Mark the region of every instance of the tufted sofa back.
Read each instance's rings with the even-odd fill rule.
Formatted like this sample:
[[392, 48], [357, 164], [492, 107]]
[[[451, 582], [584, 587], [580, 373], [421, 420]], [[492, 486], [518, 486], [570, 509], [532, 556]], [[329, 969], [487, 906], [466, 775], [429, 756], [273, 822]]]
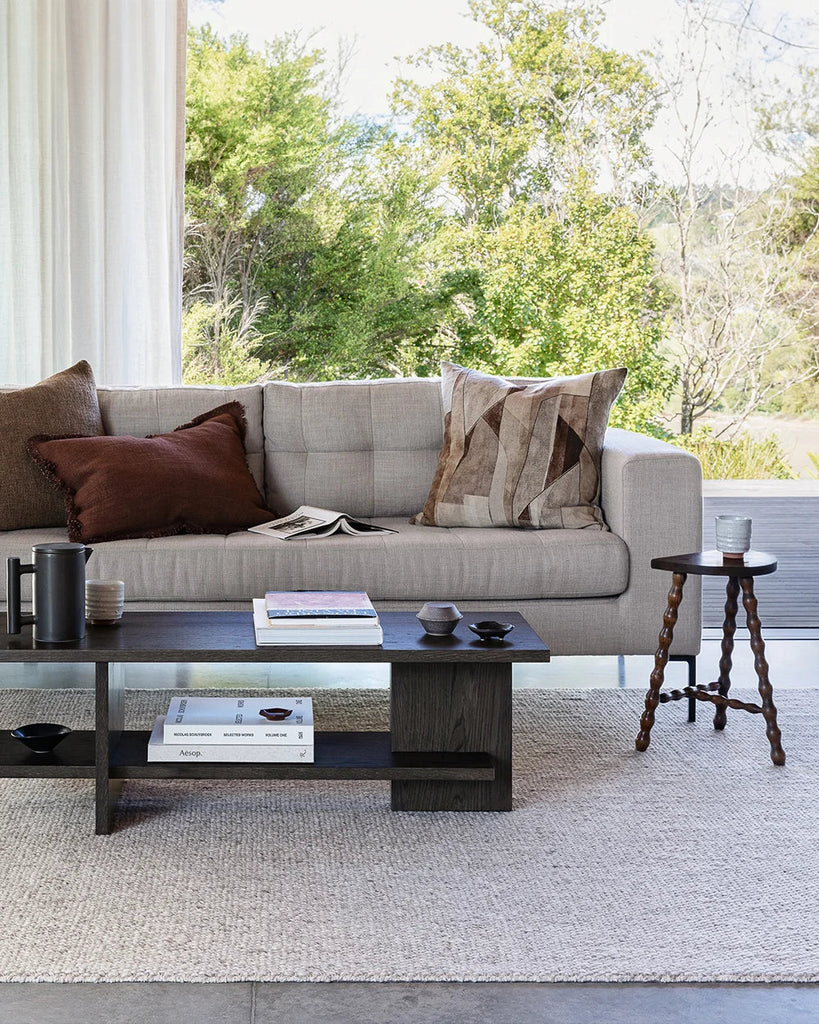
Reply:
[[438, 378], [395, 379], [297, 384], [270, 381], [264, 385], [264, 450], [267, 507], [282, 515], [305, 503], [367, 517], [412, 515], [423, 507], [436, 469], [442, 438], [441, 390]]
[[262, 389], [259, 384], [238, 387], [203, 386], [131, 387], [98, 387], [98, 396], [105, 432], [114, 435], [130, 435], [140, 437], [167, 432], [218, 406], [234, 401], [244, 404], [247, 426], [245, 443], [248, 465], [261, 492], [264, 493], [264, 470], [262, 416]]

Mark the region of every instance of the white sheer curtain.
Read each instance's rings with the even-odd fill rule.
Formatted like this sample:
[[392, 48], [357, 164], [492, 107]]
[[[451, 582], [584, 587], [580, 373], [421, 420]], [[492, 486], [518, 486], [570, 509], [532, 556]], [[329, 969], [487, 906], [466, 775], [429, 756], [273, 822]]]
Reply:
[[176, 384], [181, 378], [181, 281], [184, 153], [184, 73], [187, 0], [0, 0], [0, 384], [30, 384], [84, 357], [92, 365], [98, 384]]

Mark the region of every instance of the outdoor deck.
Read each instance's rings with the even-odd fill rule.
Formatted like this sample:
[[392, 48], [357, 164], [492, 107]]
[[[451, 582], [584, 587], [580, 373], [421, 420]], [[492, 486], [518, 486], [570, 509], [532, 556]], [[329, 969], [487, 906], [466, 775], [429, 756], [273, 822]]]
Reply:
[[[778, 571], [772, 575], [755, 579], [755, 588], [763, 629], [815, 629], [819, 625], [819, 481], [703, 481], [703, 549], [714, 549], [714, 516], [718, 514], [749, 515], [753, 521], [752, 548], [773, 554], [778, 560]], [[703, 627], [710, 628], [722, 626], [725, 594], [724, 580], [706, 577], [703, 581]], [[741, 608], [737, 624], [745, 625]]]

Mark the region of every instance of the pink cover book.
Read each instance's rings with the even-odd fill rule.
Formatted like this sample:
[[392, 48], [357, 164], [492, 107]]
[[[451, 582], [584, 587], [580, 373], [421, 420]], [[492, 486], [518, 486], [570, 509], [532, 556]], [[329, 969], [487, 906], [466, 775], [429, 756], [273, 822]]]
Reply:
[[294, 591], [280, 592], [273, 591], [265, 593], [265, 602], [268, 618], [307, 618], [318, 617], [341, 618], [376, 618], [376, 612], [367, 594], [363, 592], [309, 591]]

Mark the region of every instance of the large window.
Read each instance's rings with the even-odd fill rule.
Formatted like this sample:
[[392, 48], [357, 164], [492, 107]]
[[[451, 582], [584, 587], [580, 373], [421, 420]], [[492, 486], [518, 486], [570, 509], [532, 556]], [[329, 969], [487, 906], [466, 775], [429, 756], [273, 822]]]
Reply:
[[194, 0], [189, 11], [184, 350], [186, 379], [236, 382], [270, 376], [305, 378], [437, 373], [442, 357], [500, 373], [551, 375], [625, 364], [631, 371], [613, 422], [677, 439], [696, 450], [713, 475], [783, 475], [814, 470], [807, 448], [787, 448], [789, 422], [817, 412], [816, 186], [817, 31], [809, 9], [711, 2], [584, 5], [515, 0], [452, 0], [396, 12], [393, 6], [353, 2], [297, 7]]

